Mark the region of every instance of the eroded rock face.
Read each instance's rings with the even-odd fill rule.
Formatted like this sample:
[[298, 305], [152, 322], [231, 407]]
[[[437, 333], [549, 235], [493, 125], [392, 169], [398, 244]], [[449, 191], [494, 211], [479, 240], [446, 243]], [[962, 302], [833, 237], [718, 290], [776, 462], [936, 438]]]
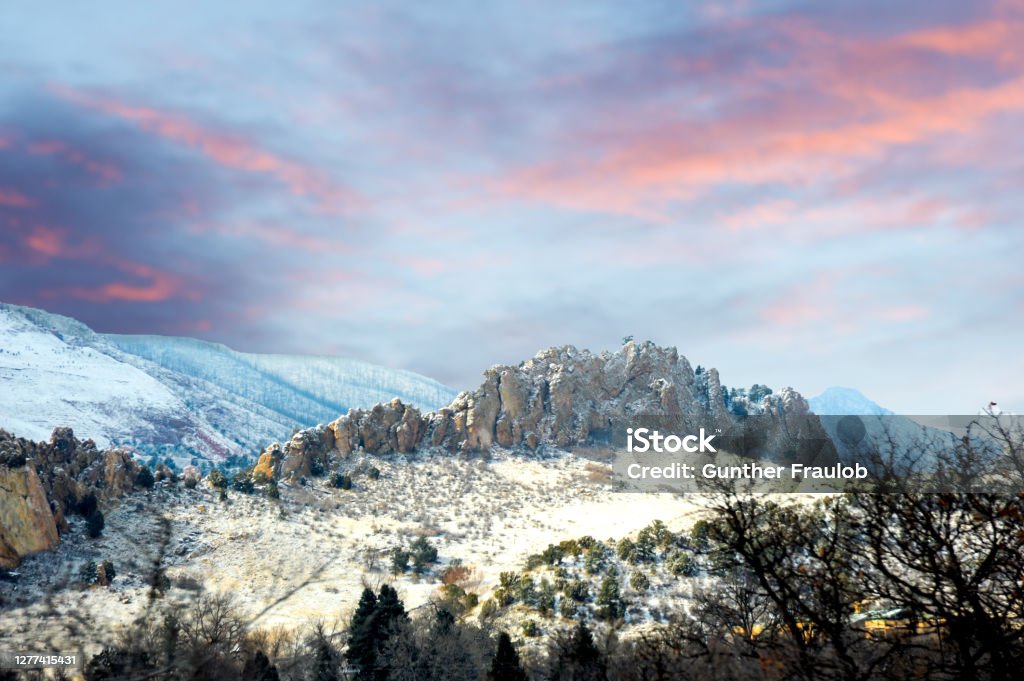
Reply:
[[258, 477], [264, 480], [269, 480], [278, 478], [280, 474], [280, 464], [283, 459], [284, 453], [278, 443], [274, 443], [271, 447], [266, 448], [260, 455], [254, 468], [253, 473], [254, 477]]
[[[326, 455], [328, 464], [361, 451], [381, 455], [412, 452], [417, 449], [440, 448], [454, 453], [486, 450], [493, 446], [533, 450], [546, 445], [563, 449], [608, 444], [641, 416], [665, 417], [680, 431], [698, 427], [732, 429], [739, 418], [728, 409], [719, 375], [715, 369], [698, 372], [673, 348], [662, 348], [650, 343], [628, 343], [615, 353], [596, 354], [570, 346], [547, 349], [517, 366], [495, 366], [484, 372], [484, 381], [476, 391], [460, 393], [448, 407], [425, 414], [396, 400], [365, 410], [353, 410], [325, 427], [333, 436], [333, 450], [315, 455]], [[744, 401], [744, 411], [765, 416], [758, 422], [758, 446], [778, 446], [782, 452], [792, 449], [789, 439], [806, 436], [821, 424], [808, 415], [807, 402], [796, 392], [788, 388], [756, 405]], [[292, 448], [301, 458], [308, 458], [305, 446]]]
[[59, 541], [55, 516], [51, 509], [41, 482], [32, 466], [27, 464], [14, 468], [0, 464], [0, 567], [16, 567], [22, 557], [55, 548]]
[[[333, 448], [334, 442], [333, 433], [324, 425], [296, 432], [284, 448], [284, 455], [280, 465], [280, 476], [287, 479], [296, 479], [313, 475], [321, 475], [327, 468], [328, 452]], [[275, 443], [267, 450], [273, 450]]]
[[68, 528], [66, 519], [86, 495], [92, 493], [102, 504], [134, 490], [140, 468], [125, 450], [99, 451], [91, 440], [78, 441], [70, 428], [56, 428], [48, 442], [36, 442], [18, 438], [0, 429], [0, 564], [9, 567], [16, 565], [26, 555], [54, 548], [59, 540], [59, 534]]

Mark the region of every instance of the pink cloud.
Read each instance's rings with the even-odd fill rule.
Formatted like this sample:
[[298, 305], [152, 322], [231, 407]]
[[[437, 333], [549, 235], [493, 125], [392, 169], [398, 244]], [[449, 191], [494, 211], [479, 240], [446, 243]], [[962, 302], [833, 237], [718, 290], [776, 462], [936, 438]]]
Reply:
[[112, 183], [121, 180], [122, 176], [120, 169], [109, 163], [102, 162], [88, 157], [82, 152], [59, 140], [43, 140], [28, 144], [27, 149], [30, 154], [38, 156], [57, 156], [68, 162], [79, 166], [104, 183]]
[[770, 227], [773, 234], [791, 239], [816, 239], [868, 232], [896, 229], [928, 228], [947, 224], [966, 229], [979, 228], [991, 223], [993, 215], [968, 203], [956, 202], [941, 197], [923, 196], [899, 196], [837, 199], [831, 198], [818, 204], [812, 203], [799, 204], [789, 200], [766, 200], [721, 216], [716, 222], [730, 231], [754, 231]]
[[877, 278], [898, 276], [898, 271], [874, 266], [868, 268], [859, 266], [822, 272], [784, 288], [758, 310], [758, 316], [767, 326], [758, 328], [758, 335], [783, 343], [795, 333], [818, 330], [826, 343], [860, 332], [864, 326], [876, 321], [896, 323], [920, 322], [931, 317], [931, 310], [926, 305], [914, 302], [892, 302], [885, 293], [865, 288], [862, 283], [866, 274]]
[[88, 287], [77, 286], [41, 291], [42, 296], [53, 298], [65, 296], [87, 301], [105, 303], [118, 301], [141, 302], [159, 302], [178, 297], [197, 299], [198, 293], [186, 286], [179, 275], [145, 264], [109, 255], [94, 242], [84, 241], [77, 243], [70, 242], [66, 230], [38, 224], [22, 236], [21, 244], [30, 256], [44, 260], [56, 259], [89, 261], [99, 266], [109, 267], [134, 279], [113, 281], [98, 286]]
[[25, 247], [34, 254], [48, 258], [58, 257], [65, 253], [66, 248], [64, 231], [40, 225], [35, 227], [24, 237], [22, 242]]
[[[811, 183], [834, 182], [886, 157], [893, 149], [921, 144], [945, 145], [950, 139], [975, 137], [995, 116], [1024, 113], [1024, 78], [1014, 74], [990, 85], [951, 84], [944, 89], [921, 94], [920, 81], [930, 78], [941, 84], [940, 76], [926, 67], [912, 51], [968, 51], [1001, 64], [1024, 43], [1024, 24], [990, 20], [977, 25], [906, 34], [882, 40], [858, 39], [828, 33], [802, 20], [780, 20], [774, 29], [793, 43], [794, 58], [784, 67], [754, 67], [733, 78], [737, 91], [759, 93], [768, 111], [746, 112], [709, 120], [674, 120], [622, 131], [618, 119], [598, 123], [609, 131], [603, 137], [571, 130], [554, 158], [510, 171], [490, 184], [493, 197], [534, 201], [571, 209], [599, 211], [659, 220], [668, 204], [700, 197], [721, 186], [777, 184], [799, 188]], [[828, 104], [811, 112], [799, 96], [777, 88], [780, 83], [802, 83], [802, 90], [828, 95]], [[980, 166], [992, 161], [981, 152], [965, 160]], [[765, 206], [776, 211], [769, 219], [778, 220], [785, 205]], [[735, 216], [738, 221], [759, 216]]]
[[116, 281], [94, 287], [72, 287], [65, 292], [71, 297], [92, 302], [107, 303], [119, 301], [132, 302], [162, 302], [186, 293], [186, 297], [195, 297], [184, 289], [183, 283], [177, 275], [140, 263], [120, 260], [113, 263], [118, 270], [142, 280], [142, 282]]
[[1021, 36], [1024, 32], [1024, 23], [1010, 19], [992, 19], [965, 26], [931, 28], [910, 33], [900, 37], [898, 42], [903, 45], [923, 49], [948, 55], [990, 57], [1001, 63], [1010, 64], [1019, 63], [1024, 53], [1021, 47]]
[[0, 187], [0, 206], [4, 206], [18, 208], [22, 208], [31, 207], [35, 205], [34, 201], [16, 190], [12, 189], [8, 189]]
[[84, 107], [126, 120], [153, 134], [197, 150], [211, 160], [226, 168], [270, 176], [286, 187], [293, 195], [314, 197], [322, 210], [336, 212], [362, 204], [362, 200], [356, 192], [335, 182], [323, 171], [307, 164], [284, 158], [263, 148], [238, 135], [211, 130], [180, 114], [167, 112], [148, 107], [130, 105], [118, 100], [60, 85], [51, 87], [52, 91], [67, 100]]

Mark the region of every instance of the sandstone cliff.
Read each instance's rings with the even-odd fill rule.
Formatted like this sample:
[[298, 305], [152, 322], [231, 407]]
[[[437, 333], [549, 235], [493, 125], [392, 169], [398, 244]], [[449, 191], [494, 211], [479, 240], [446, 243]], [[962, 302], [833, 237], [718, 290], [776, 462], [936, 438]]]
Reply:
[[48, 442], [36, 442], [16, 437], [0, 429], [0, 567], [14, 567], [26, 555], [51, 549], [57, 546], [59, 533], [67, 529], [67, 516], [75, 511], [80, 501], [91, 492], [102, 503], [121, 496], [133, 490], [140, 468], [132, 459], [129, 453], [121, 450], [99, 451], [91, 440], [78, 441], [70, 428], [56, 428]]
[[59, 540], [55, 519], [40, 481], [33, 467], [26, 465], [15, 467], [0, 464], [0, 567], [15, 567], [23, 556], [55, 548]]
[[[517, 366], [495, 366], [484, 372], [484, 382], [476, 391], [460, 393], [449, 406], [426, 414], [397, 400], [365, 410], [352, 410], [332, 423], [300, 431], [285, 445], [274, 443], [263, 452], [281, 461], [279, 474], [293, 478], [323, 470], [356, 452], [384, 455], [432, 448], [456, 453], [488, 450], [491, 446], [529, 450], [547, 447], [570, 450], [581, 447], [617, 444], [627, 428], [650, 416], [659, 420], [661, 427], [685, 431], [702, 427], [732, 434], [731, 448], [749, 456], [824, 461], [834, 460], [834, 449], [803, 397], [789, 387], [754, 404], [742, 399], [742, 409], [730, 410], [717, 370], [697, 371], [673, 348], [630, 342], [616, 352], [596, 354], [569, 346], [547, 349]], [[752, 415], [742, 419], [736, 412]]]

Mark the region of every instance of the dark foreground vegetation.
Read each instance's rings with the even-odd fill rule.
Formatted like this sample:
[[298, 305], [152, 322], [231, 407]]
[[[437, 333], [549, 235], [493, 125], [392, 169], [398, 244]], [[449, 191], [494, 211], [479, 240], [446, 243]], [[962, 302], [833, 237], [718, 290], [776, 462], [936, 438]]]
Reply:
[[262, 630], [246, 622], [223, 596], [200, 596], [188, 607], [164, 605], [157, 587], [144, 620], [87, 662], [83, 674], [90, 681], [133, 679], [226, 681], [238, 679], [327, 681], [350, 678], [368, 681], [493, 680], [557, 679], [574, 680], [834, 679], [845, 681], [892, 679], [1019, 680], [1024, 663], [1024, 478], [1024, 449], [1019, 431], [1004, 431], [998, 455], [979, 468], [982, 453], [970, 437], [937, 461], [946, 491], [921, 491], [921, 480], [905, 475], [884, 477], [875, 489], [807, 502], [720, 489], [709, 495], [708, 515], [694, 535], [693, 559], [705, 576], [688, 612], [678, 612], [669, 623], [623, 625], [620, 618], [588, 619], [585, 610], [537, 647], [519, 649], [493, 618], [454, 614], [440, 602], [409, 612], [391, 585], [365, 589], [349, 620], [335, 627], [316, 622], [303, 633]]

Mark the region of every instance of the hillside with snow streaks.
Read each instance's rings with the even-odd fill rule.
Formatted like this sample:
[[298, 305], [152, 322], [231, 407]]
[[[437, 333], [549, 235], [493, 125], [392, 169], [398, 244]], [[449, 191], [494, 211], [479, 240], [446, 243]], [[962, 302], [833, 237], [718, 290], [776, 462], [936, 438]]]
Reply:
[[259, 404], [299, 424], [308, 425], [333, 419], [354, 407], [366, 407], [398, 397], [404, 402], [431, 409], [446, 405], [455, 397], [455, 391], [421, 375], [342, 358], [241, 353], [220, 344], [185, 338], [142, 335], [106, 335], [105, 338], [122, 350], [177, 373], [206, 381]]
[[216, 344], [184, 338], [110, 336], [98, 334], [76, 320], [35, 309], [0, 303], [0, 427], [26, 438], [46, 439], [55, 426], [71, 426], [80, 438], [93, 438], [99, 446], [129, 445], [148, 453], [174, 456], [185, 461], [193, 457], [216, 459], [256, 453], [265, 442], [287, 438], [293, 430], [340, 415], [350, 407], [364, 407], [396, 397], [432, 409], [449, 402], [455, 392], [425, 377], [353, 361], [328, 358], [247, 355]]
[[214, 409], [207, 415], [191, 410], [175, 389], [174, 384], [127, 362], [87, 327], [67, 318], [5, 305], [0, 307], [0, 428], [37, 440], [48, 438], [54, 426], [71, 426], [84, 437], [93, 438], [100, 447], [121, 444], [135, 444], [154, 449], [173, 446], [185, 451], [191, 450], [213, 457], [230, 455], [239, 445], [207, 419], [218, 415]]

